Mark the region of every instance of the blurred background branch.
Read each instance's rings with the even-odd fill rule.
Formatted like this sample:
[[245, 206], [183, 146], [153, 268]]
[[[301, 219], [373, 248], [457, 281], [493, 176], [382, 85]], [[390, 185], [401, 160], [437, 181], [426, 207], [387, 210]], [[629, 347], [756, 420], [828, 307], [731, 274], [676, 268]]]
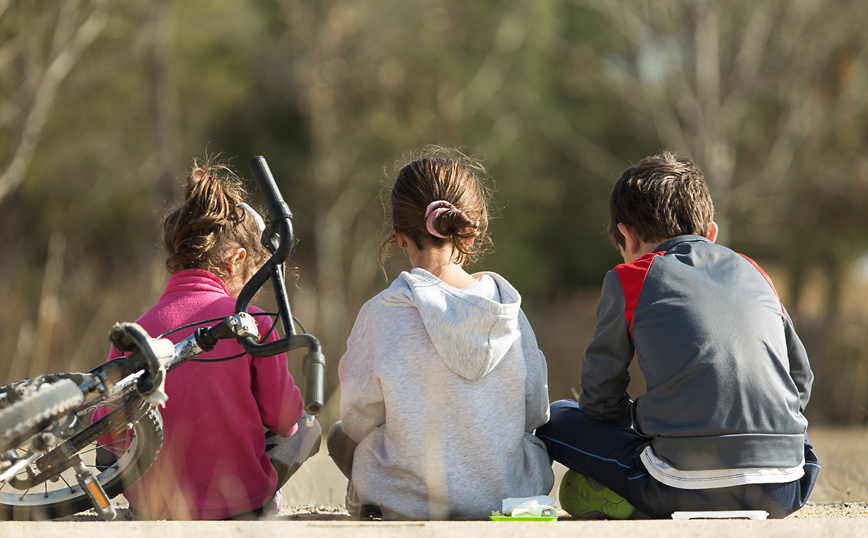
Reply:
[[[11, 68], [24, 66], [25, 75], [20, 86], [21, 92], [27, 95], [32, 88], [32, 98], [28, 95], [16, 99], [16, 103], [4, 99], [0, 107], [18, 108], [24, 118], [12, 157], [0, 176], [0, 201], [22, 181], [35, 154], [40, 137], [55, 101], [59, 86], [69, 74], [84, 51], [101, 33], [106, 23], [108, 4], [107, 0], [95, 0], [92, 6], [88, 5], [83, 8], [78, 0], [66, 0], [60, 4], [52, 33], [47, 26], [37, 27], [35, 32], [28, 33], [29, 39], [22, 39], [17, 50], [8, 54], [16, 56], [2, 62]], [[52, 34], [46, 58], [42, 58], [39, 49], [45, 45], [40, 42], [42, 28]], [[7, 5], [0, 11], [0, 17]]]

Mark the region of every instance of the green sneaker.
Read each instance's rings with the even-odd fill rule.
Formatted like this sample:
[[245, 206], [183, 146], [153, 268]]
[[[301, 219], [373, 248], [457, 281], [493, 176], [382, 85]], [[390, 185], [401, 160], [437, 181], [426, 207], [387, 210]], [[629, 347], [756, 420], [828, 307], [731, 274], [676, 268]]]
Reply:
[[576, 519], [629, 519], [638, 511], [622, 497], [593, 479], [573, 470], [568, 470], [563, 477], [559, 489], [559, 500], [562, 508]]

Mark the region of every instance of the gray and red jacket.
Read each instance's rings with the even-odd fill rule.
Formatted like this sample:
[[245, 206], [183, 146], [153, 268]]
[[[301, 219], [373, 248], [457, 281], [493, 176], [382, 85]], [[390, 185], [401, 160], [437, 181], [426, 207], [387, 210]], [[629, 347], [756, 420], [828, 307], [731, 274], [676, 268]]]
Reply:
[[[580, 407], [593, 420], [633, 426], [636, 431], [651, 438], [655, 454], [682, 471], [745, 468], [792, 468], [802, 463], [807, 422], [802, 413], [809, 399], [813, 377], [807, 355], [768, 276], [751, 259], [695, 235], [675, 237], [634, 262], [620, 265], [606, 275], [597, 309], [595, 336], [585, 351], [582, 361]], [[626, 391], [630, 376], [627, 369], [635, 353], [648, 391], [632, 403]]]

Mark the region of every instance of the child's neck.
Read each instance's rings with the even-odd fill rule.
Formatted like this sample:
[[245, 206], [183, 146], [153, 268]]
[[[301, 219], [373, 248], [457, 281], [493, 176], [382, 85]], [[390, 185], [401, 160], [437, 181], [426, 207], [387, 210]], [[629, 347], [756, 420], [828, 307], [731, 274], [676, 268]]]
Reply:
[[445, 266], [433, 267], [420, 267], [440, 279], [445, 283], [459, 289], [473, 283], [476, 279], [465, 271], [463, 268], [454, 263]]
[[413, 250], [410, 260], [414, 268], [420, 268], [439, 278], [445, 283], [456, 288], [462, 288], [474, 282], [476, 279], [464, 270], [463, 267], [453, 261], [451, 247], [447, 248], [439, 249], [428, 248], [424, 250]]

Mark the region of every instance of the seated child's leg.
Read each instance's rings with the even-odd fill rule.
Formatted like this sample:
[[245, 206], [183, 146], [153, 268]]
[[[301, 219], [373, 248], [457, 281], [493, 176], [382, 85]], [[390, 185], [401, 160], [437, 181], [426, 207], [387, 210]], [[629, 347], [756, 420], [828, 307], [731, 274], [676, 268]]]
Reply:
[[805, 438], [804, 458], [805, 456], [804, 476], [799, 481], [799, 487], [800, 493], [792, 509], [792, 512], [802, 508], [807, 501], [812, 491], [818, 477], [821, 468], [820, 461], [811, 444], [806, 433]]
[[797, 481], [787, 484], [764, 484], [762, 495], [756, 503], [763, 502], [770, 508], [759, 508], [768, 510], [770, 518], [783, 518], [802, 508], [808, 500], [816, 481], [820, 470], [820, 462], [811, 445], [806, 433], [805, 437], [804, 452], [805, 463], [803, 477]]
[[351, 479], [354, 455], [356, 449], [358, 444], [349, 437], [343, 429], [341, 420], [334, 424], [329, 433], [327, 439], [327, 447], [329, 455], [347, 479]]
[[291, 437], [282, 437], [271, 431], [266, 432], [266, 452], [278, 475], [277, 491], [281, 489], [289, 479], [307, 459], [318, 452], [321, 442], [321, 427], [316, 419], [304, 412], [298, 423], [298, 429]]
[[623, 497], [644, 514], [653, 518], [670, 518], [673, 511], [766, 510], [771, 518], [783, 518], [802, 507], [807, 500], [819, 471], [819, 462], [806, 437], [805, 448], [805, 476], [798, 481], [782, 484], [758, 484], [708, 489], [681, 489], [667, 486], [650, 477], [638, 456], [651, 441], [630, 430], [598, 422], [588, 418], [574, 401], [560, 401], [551, 404], [551, 420], [545, 425], [537, 429], [537, 436], [543, 440], [553, 458], [574, 470], [593, 478]]
[[346, 498], [346, 508], [351, 517], [358, 519], [380, 518], [383, 514], [378, 506], [363, 504], [355, 490], [352, 480], [352, 471], [355, 451], [358, 445], [344, 430], [342, 426], [342, 421], [338, 421], [333, 425], [327, 437], [327, 448], [330, 456], [341, 471], [348, 480]]
[[643, 493], [647, 472], [640, 459], [641, 452], [651, 441], [633, 430], [595, 421], [587, 417], [579, 408], [577, 402], [562, 400], [551, 404], [549, 422], [537, 429], [536, 435], [546, 444], [549, 454], [553, 459], [578, 472], [593, 478], [626, 499], [633, 505], [644, 512]]

